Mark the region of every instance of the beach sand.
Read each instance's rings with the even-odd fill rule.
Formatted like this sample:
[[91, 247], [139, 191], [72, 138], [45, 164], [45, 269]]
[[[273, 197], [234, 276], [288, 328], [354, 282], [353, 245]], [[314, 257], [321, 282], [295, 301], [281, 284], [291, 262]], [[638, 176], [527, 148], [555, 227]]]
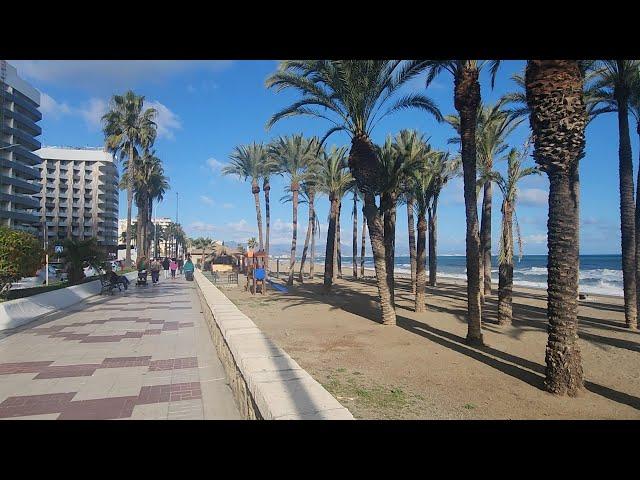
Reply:
[[[484, 348], [466, 346], [466, 288], [464, 282], [439, 278], [438, 287], [427, 287], [427, 312], [415, 314], [409, 279], [399, 278], [396, 283], [397, 326], [384, 326], [379, 323], [379, 309], [375, 299], [377, 290], [373, 278], [352, 280], [350, 268], [343, 268], [344, 278], [335, 282], [332, 294], [322, 295], [322, 278], [297, 282], [284, 294], [269, 288], [268, 294], [252, 296], [241, 288], [223, 290], [232, 301], [359, 419], [640, 419], [640, 332], [625, 329], [622, 298], [589, 295], [588, 299], [580, 301], [579, 332], [586, 387], [576, 398], [553, 396], [543, 390], [545, 345], [547, 341], [546, 292], [541, 290], [514, 288], [514, 323], [512, 327], [497, 326], [497, 289], [487, 298], [483, 312]], [[323, 265], [316, 265], [316, 274], [322, 273]]]

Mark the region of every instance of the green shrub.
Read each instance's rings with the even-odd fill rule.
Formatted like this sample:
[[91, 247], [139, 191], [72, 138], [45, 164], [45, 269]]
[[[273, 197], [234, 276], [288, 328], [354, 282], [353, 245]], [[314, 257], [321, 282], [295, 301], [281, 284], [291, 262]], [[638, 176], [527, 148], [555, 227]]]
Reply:
[[105, 259], [105, 255], [102, 249], [99, 247], [95, 238], [91, 238], [86, 240], [80, 240], [66, 239], [63, 245], [64, 249], [60, 257], [63, 261], [65, 265], [65, 270], [68, 275], [68, 279], [71, 284], [75, 284], [85, 278], [84, 273], [84, 266], [89, 265], [97, 267], [103, 263]]
[[38, 268], [41, 267], [44, 261], [44, 250], [35, 236], [25, 232], [10, 229], [6, 227], [0, 227], [0, 296], [4, 296], [9, 290], [13, 282], [17, 282], [24, 277], [34, 276]]

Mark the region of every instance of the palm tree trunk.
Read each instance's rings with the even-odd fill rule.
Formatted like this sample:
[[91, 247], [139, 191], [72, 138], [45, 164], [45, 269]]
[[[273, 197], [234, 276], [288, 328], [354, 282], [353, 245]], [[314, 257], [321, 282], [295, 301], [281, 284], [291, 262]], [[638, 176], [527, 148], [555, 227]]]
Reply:
[[[640, 259], [640, 167], [638, 173], [638, 178], [636, 196], [635, 225], [636, 236], [635, 237], [636, 266], [636, 298], [637, 302], [636, 321], [636, 329], [638, 324], [637, 319], [637, 312], [640, 311], [640, 262], [637, 260]], [[637, 132], [640, 138], [640, 120], [637, 124]]]
[[429, 219], [428, 229], [429, 231], [429, 282], [430, 286], [435, 287], [437, 283], [437, 210], [438, 196], [436, 195], [433, 199], [431, 208], [428, 209]]
[[325, 293], [329, 292], [332, 286], [333, 279], [335, 247], [336, 227], [336, 222], [338, 214], [338, 199], [332, 194], [330, 194], [330, 208], [329, 223], [327, 233], [327, 237], [325, 253], [324, 278], [324, 289]]
[[358, 222], [357, 199], [357, 194], [354, 189], [353, 196], [353, 206], [352, 215], [353, 221], [352, 244], [352, 274], [354, 279], [358, 279], [357, 262], [357, 246]]
[[263, 236], [262, 223], [262, 219], [259, 194], [260, 190], [256, 179], [252, 180], [252, 194], [254, 195], [254, 199], [256, 211], [257, 225], [258, 229], [259, 241], [259, 250], [264, 250]]
[[414, 199], [410, 196], [407, 200], [407, 220], [408, 226], [409, 248], [410, 260], [412, 293], [415, 294], [417, 290], [417, 284], [416, 286], [417, 277], [416, 242], [414, 216]]
[[265, 255], [266, 253], [265, 272], [266, 276], [268, 279], [269, 271], [269, 257], [270, 225], [270, 184], [269, 180], [266, 176], [263, 181], [263, 189], [265, 200], [265, 218], [266, 222]]
[[512, 227], [513, 223], [512, 216], [512, 206], [507, 202], [503, 200], [502, 211], [503, 216], [502, 223], [502, 243], [504, 247], [504, 257], [499, 266], [498, 318], [499, 325], [512, 325], [512, 304], [513, 282], [513, 238]]
[[288, 286], [294, 285], [293, 284], [295, 263], [296, 259], [297, 225], [298, 201], [299, 189], [299, 185], [292, 183], [291, 188], [293, 199], [293, 220], [292, 218], [293, 226], [292, 239], [290, 264], [289, 271], [289, 275], [287, 283]]
[[314, 279], [315, 261], [316, 257], [315, 250], [315, 241], [317, 233], [316, 228], [316, 217], [314, 201], [315, 194], [310, 194], [309, 203], [309, 207], [311, 210], [312, 225], [311, 226], [312, 230], [311, 245], [311, 258], [310, 262], [309, 275], [310, 279]]
[[548, 230], [548, 297], [549, 337], [546, 350], [546, 388], [553, 393], [574, 395], [583, 385], [583, 374], [580, 351], [578, 343], [578, 317], [579, 231], [579, 216], [578, 199], [579, 191], [577, 161], [571, 172], [554, 171], [549, 173], [550, 184]]
[[137, 218], [136, 239], [136, 245], [137, 253], [138, 257], [144, 256], [143, 240], [144, 224], [144, 208], [138, 204], [136, 220]]
[[395, 305], [395, 281], [394, 276], [395, 244], [396, 205], [396, 198], [394, 194], [385, 192], [382, 196], [381, 201], [384, 214], [384, 232], [385, 254], [386, 277], [388, 286], [391, 296], [392, 305]]
[[338, 209], [337, 226], [336, 252], [336, 258], [337, 266], [338, 278], [342, 278], [342, 274], [341, 251], [341, 228], [340, 221], [342, 201], [340, 200]]
[[483, 341], [481, 322], [479, 241], [476, 186], [476, 126], [477, 112], [480, 101], [480, 86], [478, 80], [478, 71], [467, 68], [463, 68], [455, 78], [455, 86], [454, 103], [460, 117], [461, 143], [461, 152], [463, 168], [464, 190], [466, 221], [466, 256], [467, 278], [468, 326], [467, 342], [471, 344], [482, 345]]
[[125, 264], [129, 269], [132, 265], [131, 258], [131, 226], [132, 214], [133, 192], [133, 183], [135, 172], [134, 151], [133, 144], [130, 144], [129, 149], [128, 172], [127, 199], [127, 226], [126, 237]]
[[395, 309], [387, 281], [385, 258], [384, 228], [383, 221], [375, 201], [375, 191], [377, 191], [380, 177], [377, 155], [372, 142], [365, 134], [359, 134], [353, 137], [349, 158], [349, 168], [357, 183], [357, 187], [364, 193], [364, 206], [363, 211], [366, 218], [374, 260], [376, 275], [376, 282], [380, 300], [382, 323], [386, 325], [396, 325]]
[[481, 229], [480, 233], [481, 249], [483, 273], [483, 278], [484, 286], [482, 291], [483, 295], [491, 295], [491, 225], [492, 203], [492, 181], [487, 181], [484, 186], [482, 210]]
[[619, 95], [617, 99], [618, 111], [619, 139], [619, 173], [620, 197], [622, 266], [623, 274], [623, 285], [625, 305], [625, 318], [626, 326], [633, 329], [637, 328], [636, 266], [635, 215], [632, 154], [629, 131], [628, 110], [628, 100], [626, 96]]
[[366, 238], [367, 224], [366, 219], [363, 212], [363, 220], [362, 229], [361, 244], [360, 267], [360, 275], [363, 279], [365, 275], [365, 266], [364, 268], [365, 263], [366, 243]]
[[299, 273], [299, 281], [303, 284], [303, 271], [307, 255], [312, 229], [312, 208], [313, 207], [309, 206], [308, 219], [308, 224], [302, 256], [301, 261]]
[[424, 312], [426, 309], [425, 305], [426, 301], [426, 296], [425, 292], [426, 288], [426, 240], [427, 222], [425, 218], [424, 212], [418, 214], [417, 233], [417, 251], [416, 274], [416, 285], [415, 304], [414, 308], [415, 312]]

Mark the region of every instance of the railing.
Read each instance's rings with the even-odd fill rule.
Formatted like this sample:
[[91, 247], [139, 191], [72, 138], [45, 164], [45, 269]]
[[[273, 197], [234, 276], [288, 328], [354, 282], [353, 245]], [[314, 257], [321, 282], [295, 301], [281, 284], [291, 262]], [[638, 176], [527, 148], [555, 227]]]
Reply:
[[238, 285], [238, 272], [202, 272], [206, 278], [210, 281], [215, 285]]

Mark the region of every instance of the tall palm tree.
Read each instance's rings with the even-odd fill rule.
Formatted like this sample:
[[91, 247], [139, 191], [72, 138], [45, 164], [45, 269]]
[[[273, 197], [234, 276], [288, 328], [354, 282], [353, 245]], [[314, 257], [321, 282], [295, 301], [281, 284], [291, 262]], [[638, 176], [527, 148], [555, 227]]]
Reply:
[[439, 197], [443, 187], [453, 178], [460, 174], [460, 158], [450, 159], [449, 152], [435, 151], [429, 158], [429, 166], [432, 176], [430, 201], [427, 206], [428, 220], [428, 252], [429, 274], [429, 282], [430, 286], [436, 286], [437, 282], [437, 213]]
[[623, 287], [625, 303], [625, 320], [627, 328], [637, 329], [638, 298], [636, 279], [637, 262], [636, 253], [636, 219], [634, 189], [632, 153], [629, 126], [630, 99], [637, 81], [640, 60], [603, 60], [596, 63], [595, 68], [596, 79], [592, 85], [599, 90], [600, 96], [598, 104], [604, 104], [604, 111], [616, 111], [618, 119], [619, 149], [619, 177], [620, 199], [621, 239], [623, 282]]
[[300, 134], [280, 137], [269, 145], [269, 156], [277, 161], [281, 174], [287, 176], [289, 180], [289, 189], [292, 195], [292, 202], [293, 208], [292, 217], [293, 228], [289, 274], [287, 285], [293, 285], [296, 254], [298, 201], [301, 184], [312, 178], [315, 173], [315, 165], [318, 161], [317, 153], [318, 145], [317, 138], [309, 139]]
[[[156, 160], [152, 162], [147, 184], [149, 200], [149, 212], [148, 216], [149, 220], [148, 225], [155, 229], [160, 228], [160, 232], [155, 231], [155, 235], [162, 234], [162, 230], [160, 226], [154, 227], [151, 221], [153, 214], [153, 203], [162, 201], [166, 192], [170, 189], [169, 178], [164, 175], [164, 170], [161, 162], [156, 157]], [[148, 246], [150, 243], [152, 234], [150, 230], [149, 235]], [[153, 251], [157, 252], [157, 249]]]
[[364, 266], [365, 262], [366, 244], [366, 235], [367, 227], [366, 218], [363, 214], [362, 232], [361, 241], [360, 267], [360, 275], [363, 279], [365, 275], [365, 270]]
[[[507, 138], [522, 121], [522, 117], [512, 115], [504, 106], [509, 102], [503, 98], [493, 105], [481, 105], [478, 111], [476, 137], [478, 168], [490, 173], [493, 168], [494, 160], [508, 149]], [[483, 189], [483, 196], [480, 232], [480, 251], [481, 273], [484, 285], [481, 289], [481, 296], [491, 295], [491, 225], [492, 203], [492, 181], [490, 177], [486, 178], [480, 177], [478, 187]], [[445, 116], [445, 120], [449, 123], [459, 132], [460, 128], [459, 116], [455, 115]], [[460, 136], [450, 139], [448, 143], [460, 144]]]
[[500, 325], [512, 324], [513, 261], [514, 254], [513, 235], [513, 223], [515, 219], [519, 251], [519, 257], [522, 258], [522, 242], [516, 214], [517, 190], [517, 184], [523, 178], [530, 175], [542, 173], [535, 167], [522, 168], [522, 163], [528, 153], [526, 146], [522, 151], [512, 148], [508, 155], [507, 178], [496, 172], [492, 173], [493, 178], [503, 195], [502, 209], [502, 218], [499, 253], [499, 271], [498, 320]]
[[290, 87], [302, 94], [302, 98], [273, 115], [266, 126], [270, 127], [281, 119], [296, 115], [309, 115], [329, 121], [332, 125], [323, 138], [321, 144], [330, 135], [339, 131], [346, 131], [351, 136], [351, 148], [349, 156], [349, 167], [359, 189], [365, 195], [363, 212], [367, 220], [376, 269], [376, 278], [381, 308], [382, 323], [387, 325], [396, 323], [395, 311], [387, 282], [385, 259], [384, 228], [381, 214], [376, 204], [376, 196], [380, 191], [381, 169], [376, 150], [371, 140], [372, 131], [381, 119], [402, 109], [420, 108], [441, 119], [440, 112], [432, 101], [424, 95], [415, 93], [396, 98], [400, 88], [423, 71], [422, 63], [414, 61], [366, 60], [292, 60], [281, 62], [278, 70], [267, 79], [266, 86], [280, 91]]
[[242, 145], [235, 147], [230, 157], [231, 161], [229, 165], [225, 166], [220, 172], [224, 175], [235, 175], [244, 180], [251, 179], [251, 191], [254, 197], [258, 230], [259, 246], [260, 250], [264, 250], [262, 218], [259, 193], [260, 191], [259, 180], [263, 175], [262, 165], [269, 164], [269, 158], [267, 151], [263, 144], [255, 142], [247, 145]]
[[329, 217], [325, 255], [324, 278], [324, 287], [326, 293], [331, 289], [334, 276], [334, 267], [336, 248], [336, 234], [340, 200], [346, 191], [353, 186], [353, 179], [350, 173], [346, 162], [347, 154], [347, 148], [332, 146], [329, 152], [323, 155], [323, 160], [318, 175], [318, 191], [328, 195], [330, 203]]
[[579, 224], [579, 185], [578, 164], [584, 154], [585, 138], [584, 133], [587, 117], [583, 93], [584, 76], [579, 67], [578, 61], [564, 60], [529, 60], [527, 64], [525, 76], [526, 94], [534, 143], [534, 159], [543, 171], [547, 173], [550, 182], [548, 224], [548, 300], [549, 336], [546, 351], [546, 389], [553, 393], [574, 395], [583, 387], [583, 372], [577, 332], [578, 322]]
[[[152, 108], [144, 108], [144, 96], [139, 96], [130, 90], [123, 95], [113, 95], [110, 101], [109, 109], [101, 118], [106, 149], [111, 152], [117, 157], [118, 153], [130, 160], [131, 168], [135, 168], [135, 157], [138, 148], [150, 148], [155, 141], [157, 133], [157, 126], [154, 120], [157, 114], [156, 110]], [[127, 193], [127, 228], [125, 265], [131, 267], [131, 226], [133, 195], [133, 183], [135, 176], [135, 171], [131, 171]]]
[[354, 279], [358, 278], [357, 260], [358, 248], [357, 238], [358, 234], [358, 212], [357, 208], [358, 196], [357, 188], [354, 183], [354, 186], [352, 187], [353, 201], [353, 207], [351, 215], [353, 224], [352, 237], [352, 275]]
[[[636, 288], [637, 308], [637, 312], [640, 312], [640, 262], [637, 261], [640, 259], [640, 169], [639, 167], [636, 194], [635, 223], [635, 229], [636, 233], [635, 240], [636, 266]], [[636, 123], [636, 133], [640, 136], [640, 66], [637, 71], [630, 98], [630, 102], [629, 109], [633, 116]]]
[[398, 197], [402, 196], [402, 200], [407, 206], [408, 225], [412, 291], [415, 295], [417, 283], [417, 255], [415, 239], [415, 233], [413, 213], [415, 208], [413, 194], [413, 189], [410, 184], [413, 180], [412, 171], [419, 163], [423, 161], [425, 147], [427, 140], [415, 130], [403, 130], [396, 136], [394, 148], [396, 155], [396, 171], [388, 170], [387, 173], [394, 183], [393, 187]]
[[[298, 204], [307, 204], [309, 209], [308, 216], [308, 223], [298, 277], [298, 280], [302, 283], [304, 282], [303, 273], [309, 250], [310, 242], [313, 248], [313, 242], [312, 237], [314, 233], [314, 227], [313, 222], [317, 222], [314, 208], [315, 196], [315, 185], [311, 187], [309, 182], [303, 182], [300, 187]], [[289, 187], [285, 187], [288, 193], [280, 199], [282, 203], [288, 203], [293, 202], [293, 195], [290, 191]], [[310, 264], [313, 265], [313, 251], [311, 255], [312, 259]]]
[[270, 176], [278, 173], [278, 163], [268, 155], [268, 148], [267, 150], [267, 157], [262, 164], [260, 169], [263, 182], [263, 189], [265, 201], [265, 219], [266, 223], [265, 240], [265, 252], [267, 261], [265, 267], [267, 276], [269, 271], [269, 266], [270, 226], [270, 192], [271, 188], [270, 183]]
[[476, 178], [477, 160], [476, 130], [477, 124], [477, 114], [481, 101], [479, 77], [480, 72], [485, 65], [490, 65], [493, 83], [500, 61], [458, 60], [425, 60], [424, 65], [427, 69], [427, 87], [442, 71], [448, 71], [454, 78], [454, 105], [460, 117], [461, 152], [463, 169], [466, 222], [466, 256], [467, 278], [467, 304], [468, 324], [467, 343], [483, 345], [483, 338], [481, 324], [480, 276], [480, 252], [477, 207]]

